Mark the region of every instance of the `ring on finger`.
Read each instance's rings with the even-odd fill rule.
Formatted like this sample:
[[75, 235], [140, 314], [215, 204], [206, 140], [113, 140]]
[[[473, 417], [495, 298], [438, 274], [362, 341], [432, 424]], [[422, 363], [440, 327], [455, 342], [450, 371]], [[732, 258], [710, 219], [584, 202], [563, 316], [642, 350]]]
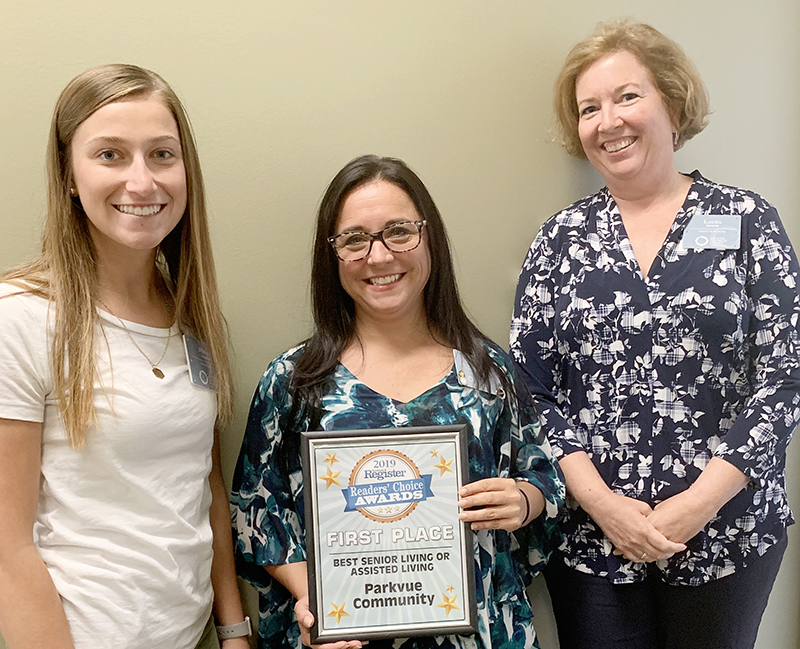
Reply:
[[646, 561], [647, 559], [647, 553], [645, 552], [643, 552], [640, 558], [641, 561]]

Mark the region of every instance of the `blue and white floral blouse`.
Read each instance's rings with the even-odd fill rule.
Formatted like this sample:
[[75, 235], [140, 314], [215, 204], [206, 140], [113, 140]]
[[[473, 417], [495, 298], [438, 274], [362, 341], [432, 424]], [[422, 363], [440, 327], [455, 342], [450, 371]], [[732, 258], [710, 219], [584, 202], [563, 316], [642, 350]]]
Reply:
[[[606, 188], [549, 218], [535, 238], [521, 270], [511, 331], [511, 354], [540, 405], [548, 435], [558, 458], [575, 451], [586, 451], [603, 479], [615, 492], [654, 505], [689, 487], [714, 455], [723, 458], [744, 472], [751, 482], [679, 554], [657, 564], [666, 583], [697, 586], [736, 571], [776, 543], [793, 520], [787, 501], [784, 476], [786, 447], [800, 418], [800, 299], [798, 295], [798, 262], [775, 209], [755, 193], [713, 183], [694, 171], [692, 187], [646, 279], [642, 276], [616, 204]], [[612, 555], [613, 548], [600, 529], [570, 497], [560, 520], [564, 538], [558, 552], [569, 566], [622, 584], [643, 580], [646, 566]], [[741, 214], [741, 238], [736, 250], [688, 249], [681, 244], [685, 228], [694, 214]]]
[[[456, 351], [454, 368], [442, 381], [405, 404], [372, 391], [340, 364], [334, 372], [331, 391], [323, 398], [322, 430], [338, 430], [468, 423], [473, 433], [468, 447], [471, 481], [491, 477], [512, 477], [527, 480], [539, 488], [546, 499], [546, 511], [532, 524], [512, 535], [504, 531], [481, 531], [474, 534], [479, 635], [397, 640], [394, 645], [405, 649], [433, 647], [475, 649], [537, 647], [529, 606], [524, 590], [524, 581], [542, 568], [552, 545], [557, 545], [556, 518], [565, 494], [559, 470], [534, 412], [517, 408], [515, 399], [503, 395], [502, 391], [476, 389], [470, 368], [460, 353]], [[289, 489], [279, 475], [275, 455], [291, 405], [289, 386], [300, 347], [276, 357], [261, 378], [252, 403], [245, 436], [233, 482], [232, 511], [236, 535], [235, 548], [239, 573], [259, 590], [259, 647], [300, 647], [299, 630], [293, 614], [293, 600], [285, 587], [270, 578], [262, 566], [306, 561], [302, 474], [299, 469], [289, 476]], [[510, 376], [514, 371], [510, 360], [498, 347], [486, 346], [495, 363]]]

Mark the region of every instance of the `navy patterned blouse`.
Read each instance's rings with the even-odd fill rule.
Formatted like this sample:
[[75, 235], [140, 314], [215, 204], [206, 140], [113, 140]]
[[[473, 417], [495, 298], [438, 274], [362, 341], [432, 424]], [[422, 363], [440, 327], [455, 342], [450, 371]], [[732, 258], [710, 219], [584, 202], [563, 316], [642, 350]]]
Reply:
[[[474, 649], [537, 647], [531, 612], [524, 590], [525, 582], [543, 567], [552, 546], [558, 543], [556, 519], [564, 498], [563, 479], [533, 408], [523, 409], [497, 386], [478, 388], [464, 356], [455, 351], [453, 370], [435, 386], [408, 402], [400, 402], [375, 392], [339, 364], [333, 376], [333, 387], [323, 400], [322, 430], [341, 430], [467, 423], [472, 431], [468, 449], [470, 481], [492, 477], [512, 477], [529, 481], [541, 491], [547, 504], [544, 513], [529, 526], [512, 534], [499, 530], [483, 530], [473, 534], [475, 562], [479, 635], [395, 640], [395, 647], [422, 649], [432, 647]], [[255, 392], [237, 468], [234, 475], [231, 502], [236, 537], [235, 549], [239, 573], [259, 591], [259, 647], [300, 648], [299, 631], [293, 612], [294, 602], [285, 587], [270, 578], [262, 566], [306, 561], [302, 474], [299, 469], [290, 475], [288, 488], [278, 473], [275, 455], [292, 404], [289, 386], [300, 347], [280, 355], [268, 366]], [[499, 348], [486, 346], [499, 369], [512, 377], [514, 365]]]
[[[687, 550], [657, 564], [666, 583], [695, 586], [733, 573], [776, 543], [793, 520], [787, 501], [784, 476], [786, 447], [800, 418], [800, 304], [797, 260], [775, 209], [755, 193], [714, 183], [693, 172], [693, 184], [647, 277], [643, 279], [616, 204], [606, 188], [557, 213], [542, 226], [528, 253], [521, 272], [511, 330], [511, 354], [539, 403], [547, 431], [557, 457], [584, 450], [612, 491], [654, 505], [689, 487], [713, 456], [726, 459], [751, 480], [687, 546]], [[622, 584], [643, 580], [647, 567], [613, 555], [611, 541], [570, 497], [560, 520], [565, 539], [558, 551], [569, 566]], [[683, 244], [684, 231], [694, 215], [741, 215], [741, 236], [727, 249], [695, 249]]]

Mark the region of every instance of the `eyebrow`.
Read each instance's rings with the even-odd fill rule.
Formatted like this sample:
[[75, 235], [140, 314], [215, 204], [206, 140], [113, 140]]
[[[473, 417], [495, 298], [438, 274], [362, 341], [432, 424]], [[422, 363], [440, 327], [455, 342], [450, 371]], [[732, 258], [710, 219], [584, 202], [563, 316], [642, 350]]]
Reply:
[[[638, 89], [642, 89], [639, 83], [633, 81], [629, 81], [622, 84], [614, 88], [613, 94], [617, 94], [621, 92], [629, 86], [633, 86]], [[589, 97], [576, 102], [578, 106], [585, 103], [597, 101], [595, 97]]]
[[[119, 144], [123, 144], [127, 142], [127, 139], [117, 136], [99, 136], [94, 138], [93, 138], [87, 142], [87, 146], [93, 145], [98, 143]], [[170, 135], [161, 135], [148, 140], [147, 143], [152, 144], [156, 144], [167, 141], [174, 142], [180, 145], [180, 140], [174, 136]]]
[[[400, 223], [407, 223], [405, 222], [414, 223], [415, 220], [408, 218], [396, 218], [388, 221], [386, 223], [379, 231], [382, 231], [388, 227], [395, 224]], [[353, 233], [368, 233], [369, 231], [362, 226], [356, 225], [349, 229], [343, 231], [333, 236], [338, 236], [338, 234]]]

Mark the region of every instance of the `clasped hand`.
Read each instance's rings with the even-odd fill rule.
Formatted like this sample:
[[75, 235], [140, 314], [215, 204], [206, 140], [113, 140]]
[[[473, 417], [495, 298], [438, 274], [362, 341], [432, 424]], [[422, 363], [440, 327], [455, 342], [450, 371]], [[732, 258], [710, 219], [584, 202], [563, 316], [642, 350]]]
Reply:
[[614, 493], [609, 493], [595, 503], [589, 514], [601, 528], [614, 547], [614, 554], [623, 556], [631, 561], [640, 563], [666, 559], [686, 548], [683, 543], [672, 541], [659, 530], [650, 518], [654, 511], [649, 505], [641, 501]]
[[616, 494], [609, 494], [597, 503], [590, 514], [600, 526], [615, 548], [614, 553], [634, 562], [649, 562], [668, 558], [686, 549], [685, 542], [700, 532], [714, 515], [689, 489], [662, 501], [653, 508], [641, 501]]

